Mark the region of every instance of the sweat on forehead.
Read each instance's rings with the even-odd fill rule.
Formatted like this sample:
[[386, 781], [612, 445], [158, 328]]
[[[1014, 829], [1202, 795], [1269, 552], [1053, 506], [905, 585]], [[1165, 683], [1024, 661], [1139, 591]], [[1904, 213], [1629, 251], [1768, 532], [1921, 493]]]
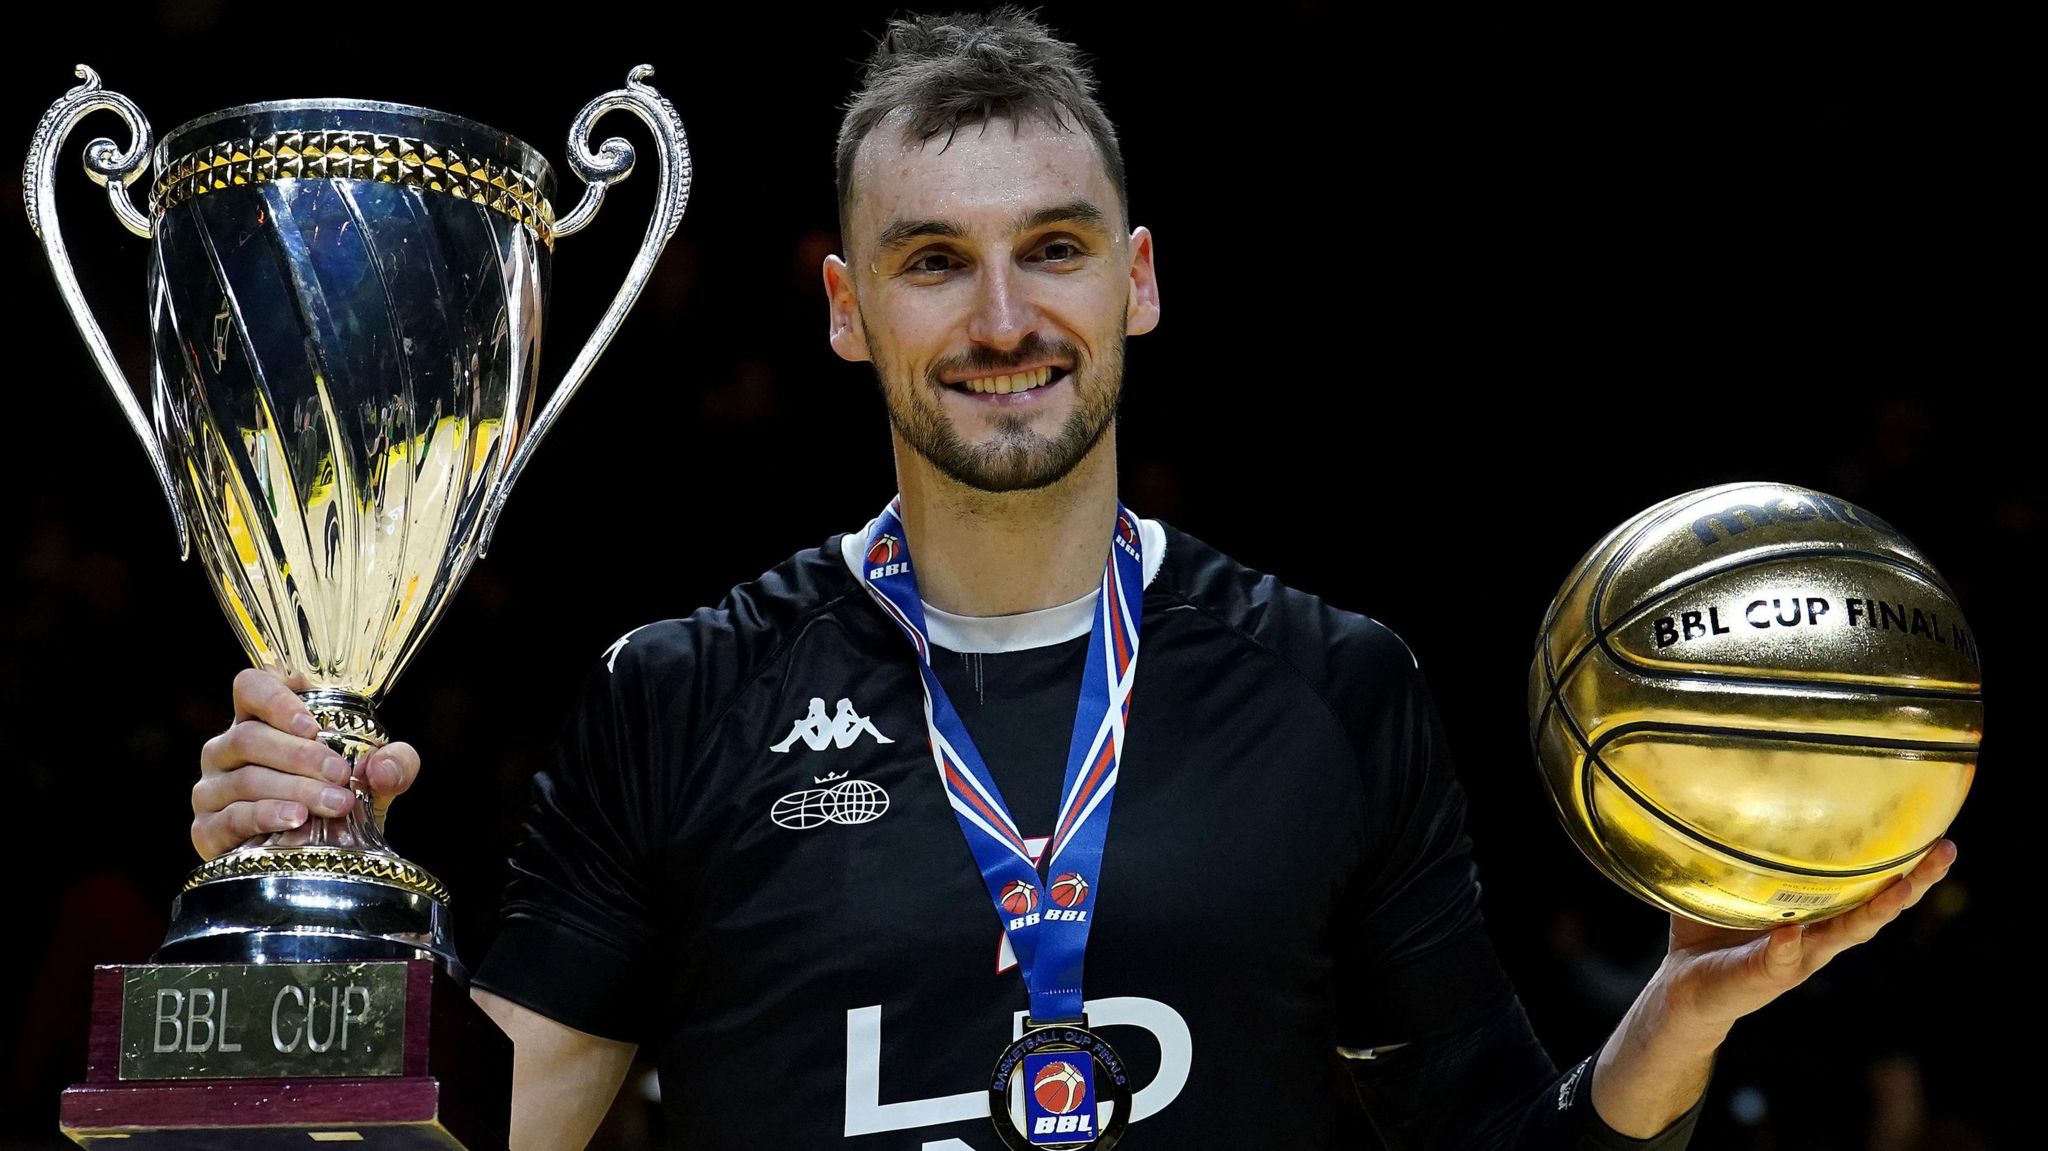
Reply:
[[[908, 116], [900, 110], [890, 113], [861, 143], [852, 164], [852, 194], [846, 224], [849, 245], [865, 248], [882, 242], [881, 234], [895, 219], [953, 217], [966, 229], [1026, 227], [1043, 208], [1084, 205], [1104, 230], [1115, 236], [1121, 225], [1117, 193], [1090, 136], [1040, 115], [992, 117], [921, 139], [906, 131]], [[981, 222], [966, 218], [979, 213]]]

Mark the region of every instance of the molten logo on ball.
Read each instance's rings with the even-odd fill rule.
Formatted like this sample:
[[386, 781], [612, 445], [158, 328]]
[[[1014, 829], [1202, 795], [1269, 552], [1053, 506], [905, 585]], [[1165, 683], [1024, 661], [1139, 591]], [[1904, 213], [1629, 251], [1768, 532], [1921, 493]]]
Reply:
[[1034, 1081], [1033, 1092], [1039, 1104], [1050, 1112], [1063, 1115], [1073, 1112], [1086, 1101], [1086, 1080], [1072, 1063], [1061, 1061], [1049, 1064], [1040, 1070]]

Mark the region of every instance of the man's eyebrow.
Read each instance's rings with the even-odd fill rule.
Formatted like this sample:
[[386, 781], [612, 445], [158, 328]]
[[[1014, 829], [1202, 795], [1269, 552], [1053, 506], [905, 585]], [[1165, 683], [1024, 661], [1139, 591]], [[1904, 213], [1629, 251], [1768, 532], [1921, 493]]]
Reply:
[[1090, 201], [1084, 198], [1077, 198], [1067, 202], [1039, 209], [1024, 216], [1013, 225], [1013, 231], [1019, 232], [1032, 230], [1052, 223], [1073, 222], [1085, 224], [1103, 229], [1107, 229], [1107, 219], [1103, 212]]
[[953, 238], [965, 238], [966, 232], [964, 228], [948, 220], [934, 218], [919, 220], [897, 220], [890, 223], [881, 233], [878, 243], [878, 252], [884, 254], [902, 246], [919, 237], [934, 236]]
[[[901, 219], [892, 222], [880, 233], [877, 252], [885, 254], [922, 237], [966, 238], [968, 229], [953, 221], [941, 218]], [[1029, 231], [1052, 223], [1073, 222], [1107, 228], [1107, 216], [1090, 200], [1078, 198], [1070, 201], [1033, 210], [1016, 219], [1011, 226], [1012, 232]]]

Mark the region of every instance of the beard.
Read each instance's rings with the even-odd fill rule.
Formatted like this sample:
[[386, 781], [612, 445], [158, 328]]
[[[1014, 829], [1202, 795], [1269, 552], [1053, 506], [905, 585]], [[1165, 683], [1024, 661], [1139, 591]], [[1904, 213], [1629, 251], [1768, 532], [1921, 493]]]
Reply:
[[[1120, 326], [1100, 361], [1086, 361], [1072, 344], [1046, 342], [1033, 334], [1012, 353], [999, 358], [981, 354], [935, 364], [921, 380], [890, 381], [877, 358], [873, 364], [891, 424], [904, 441], [949, 479], [981, 491], [996, 493], [1036, 490], [1063, 480], [1099, 442], [1116, 419], [1120, 401], [1125, 333]], [[1033, 429], [1035, 417], [997, 411], [992, 438], [975, 445], [962, 439], [937, 398], [943, 372], [956, 364], [978, 375], [1050, 356], [1073, 364], [1064, 382], [1075, 389], [1075, 405], [1060, 427], [1049, 436]], [[868, 332], [868, 347], [880, 347]]]

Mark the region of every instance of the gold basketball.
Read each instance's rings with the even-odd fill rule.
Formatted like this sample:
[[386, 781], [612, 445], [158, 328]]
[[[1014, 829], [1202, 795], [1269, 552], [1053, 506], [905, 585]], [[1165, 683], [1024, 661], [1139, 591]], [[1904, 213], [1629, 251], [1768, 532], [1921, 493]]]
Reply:
[[1530, 735], [1546, 788], [1572, 840], [1599, 869], [1628, 891], [1666, 910], [1727, 927], [1762, 928], [1835, 916], [1874, 896], [1932, 849], [1957, 814], [1972, 780], [1983, 727], [1978, 649], [1948, 586], [1926, 557], [1890, 524], [1840, 498], [1785, 484], [1731, 482], [1663, 500], [1610, 532], [1578, 562], [1544, 615], [1529, 676]]

